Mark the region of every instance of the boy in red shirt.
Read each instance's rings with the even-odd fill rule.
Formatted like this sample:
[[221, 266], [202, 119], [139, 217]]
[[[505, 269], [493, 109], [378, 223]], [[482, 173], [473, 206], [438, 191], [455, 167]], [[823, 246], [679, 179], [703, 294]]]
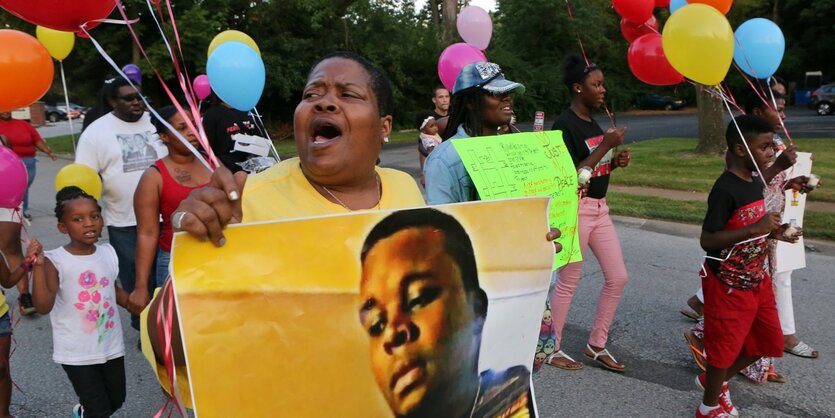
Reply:
[[[708, 199], [708, 207], [702, 230], [700, 244], [707, 253], [702, 284], [704, 294], [705, 348], [709, 353], [707, 371], [698, 376], [696, 383], [704, 389], [703, 401], [696, 412], [696, 417], [720, 417], [737, 416], [738, 412], [731, 402], [727, 381], [741, 370], [763, 356], [781, 357], [783, 352], [783, 339], [771, 282], [768, 259], [768, 238], [794, 242], [800, 236], [800, 230], [788, 237], [783, 236], [789, 224], [781, 224], [781, 214], [766, 212], [763, 194], [765, 185], [757, 173], [757, 166], [764, 167], [774, 159], [773, 127], [761, 117], [745, 115], [736, 118], [736, 125], [732, 122], [725, 133], [728, 146], [728, 168], [715, 182]], [[802, 187], [809, 179], [801, 177], [793, 182]], [[741, 138], [736, 126], [743, 132]]]

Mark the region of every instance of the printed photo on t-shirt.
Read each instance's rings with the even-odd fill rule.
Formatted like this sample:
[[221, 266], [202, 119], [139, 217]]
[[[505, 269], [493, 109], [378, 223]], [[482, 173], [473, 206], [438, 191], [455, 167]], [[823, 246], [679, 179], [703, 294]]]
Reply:
[[[591, 177], [598, 177], [610, 174], [611, 172], [611, 162], [613, 158], [613, 150], [610, 149], [601, 159], [594, 169]], [[585, 143], [590, 153], [592, 153], [603, 141], [604, 136], [602, 135], [601, 135], [585, 139]]]
[[145, 133], [125, 134], [116, 134], [122, 150], [123, 172], [126, 173], [143, 170], [149, 167], [158, 159], [158, 155], [150, 140], [150, 131]]

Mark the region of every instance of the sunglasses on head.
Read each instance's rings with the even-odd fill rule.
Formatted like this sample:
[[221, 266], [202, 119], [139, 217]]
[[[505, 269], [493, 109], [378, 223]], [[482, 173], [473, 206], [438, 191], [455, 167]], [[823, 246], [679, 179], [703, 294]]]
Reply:
[[117, 97], [117, 98], [123, 101], [128, 103], [136, 101], [141, 101], [142, 97], [138, 94], [130, 94], [132, 95], [118, 96]]

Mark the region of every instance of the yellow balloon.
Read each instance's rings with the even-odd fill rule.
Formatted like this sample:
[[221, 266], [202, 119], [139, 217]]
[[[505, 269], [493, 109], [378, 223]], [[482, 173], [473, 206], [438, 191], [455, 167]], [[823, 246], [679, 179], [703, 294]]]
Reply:
[[684, 76], [699, 83], [711, 86], [719, 84], [725, 77], [732, 63], [734, 47], [734, 33], [726, 17], [715, 8], [705, 4], [689, 4], [679, 9], [669, 18], [664, 27], [662, 37], [663, 50], [671, 65]]
[[215, 48], [223, 43], [230, 41], [234, 41], [241, 42], [248, 45], [254, 49], [259, 56], [261, 55], [260, 50], [255, 41], [248, 35], [242, 32], [235, 30], [227, 30], [220, 33], [214, 37], [209, 46], [207, 56], [211, 56], [211, 55]]
[[37, 38], [45, 47], [54, 59], [60, 61], [66, 58], [70, 53], [74, 47], [75, 37], [74, 33], [59, 31], [40, 26], [37, 26], [36, 31]]
[[68, 186], [76, 186], [97, 199], [101, 199], [102, 187], [102, 183], [100, 177], [93, 169], [86, 165], [74, 163], [64, 167], [56, 174], [55, 182], [56, 192]]

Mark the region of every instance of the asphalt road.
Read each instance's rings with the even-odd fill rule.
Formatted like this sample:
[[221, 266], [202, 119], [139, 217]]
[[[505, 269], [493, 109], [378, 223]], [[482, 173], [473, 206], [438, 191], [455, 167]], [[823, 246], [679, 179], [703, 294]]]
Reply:
[[[609, 350], [629, 368], [623, 376], [606, 371], [587, 362], [584, 370], [568, 372], [547, 366], [533, 378], [541, 417], [670, 416], [691, 416], [702, 395], [692, 382], [697, 372], [681, 334], [691, 325], [678, 311], [698, 286], [697, 272], [702, 252], [695, 237], [684, 227], [672, 226], [673, 235], [653, 232], [639, 221], [624, 218], [617, 222], [630, 279], [610, 334]], [[740, 379], [732, 384], [733, 396], [742, 413], [748, 416], [777, 417], [790, 416], [835, 417], [835, 362], [835, 330], [830, 319], [835, 316], [835, 287], [832, 282], [835, 260], [834, 256], [812, 253], [807, 255], [808, 268], [794, 274], [794, 295], [799, 336], [820, 351], [821, 359], [811, 360], [790, 357], [778, 362], [779, 371], [788, 377], [790, 383], [758, 385]], [[12, 413], [20, 417], [49, 417], [68, 416], [75, 401], [72, 389], [61, 368], [51, 361], [52, 341], [49, 320], [46, 316], [23, 317], [15, 328], [15, 351], [11, 360], [11, 373], [20, 390], [14, 390]], [[125, 333], [128, 398], [118, 417], [151, 417], [157, 412], [165, 400], [150, 369], [135, 346], [139, 335], [129, 327], [126, 313], [121, 311]], [[568, 319], [563, 347], [567, 353], [579, 359], [589, 331], [602, 278], [599, 267], [590, 255]], [[67, 161], [42, 159], [31, 194], [34, 221], [28, 231], [49, 249], [65, 244], [65, 238], [55, 230], [53, 181], [55, 174]], [[394, 147], [383, 151], [383, 165], [404, 169], [417, 175], [417, 159], [414, 147]], [[17, 290], [11, 288], [5, 296], [15, 310]]]

